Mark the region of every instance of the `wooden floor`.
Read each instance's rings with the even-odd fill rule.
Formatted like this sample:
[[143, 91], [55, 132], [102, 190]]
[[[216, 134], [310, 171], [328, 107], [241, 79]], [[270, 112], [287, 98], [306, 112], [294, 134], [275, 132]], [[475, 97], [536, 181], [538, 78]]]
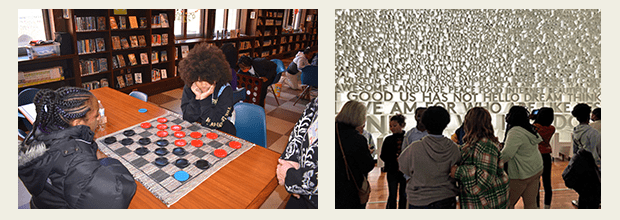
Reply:
[[[552, 173], [551, 178], [552, 182], [553, 194], [551, 206], [551, 209], [577, 209], [571, 203], [572, 200], [576, 200], [578, 198], [578, 194], [573, 190], [566, 187], [561, 176], [562, 172], [569, 162], [556, 160], [552, 164]], [[380, 168], [376, 167], [369, 173], [368, 178], [372, 189], [368, 204], [367, 205], [367, 209], [385, 209], [388, 196], [388, 191], [386, 173], [380, 171]], [[542, 181], [541, 179], [540, 202], [541, 206], [543, 206], [544, 195], [544, 191], [542, 187]], [[516, 209], [523, 209], [523, 204], [521, 199], [515, 206]]]

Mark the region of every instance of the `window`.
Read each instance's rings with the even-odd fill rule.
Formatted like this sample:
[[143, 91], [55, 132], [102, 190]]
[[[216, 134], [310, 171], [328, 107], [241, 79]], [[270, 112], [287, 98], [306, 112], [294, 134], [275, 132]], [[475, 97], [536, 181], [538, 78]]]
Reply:
[[286, 9], [285, 12], [284, 16], [285, 18], [284, 25], [285, 23], [284, 28], [287, 28], [298, 29], [300, 25], [300, 21], [301, 11], [300, 9]]
[[204, 36], [204, 15], [205, 9], [176, 9], [175, 24], [175, 36], [180, 39], [195, 37], [200, 37]]
[[216, 9], [215, 19], [214, 32], [219, 31], [226, 30], [228, 31], [233, 30], [239, 28], [237, 27], [238, 15], [238, 9]]
[[238, 11], [238, 9], [228, 9], [228, 15], [227, 30], [232, 30], [237, 29]]
[[44, 13], [45, 10], [39, 9], [18, 9], [18, 46], [26, 45], [32, 40], [49, 40], [49, 34], [47, 34], [47, 28], [45, 16], [48, 13]]

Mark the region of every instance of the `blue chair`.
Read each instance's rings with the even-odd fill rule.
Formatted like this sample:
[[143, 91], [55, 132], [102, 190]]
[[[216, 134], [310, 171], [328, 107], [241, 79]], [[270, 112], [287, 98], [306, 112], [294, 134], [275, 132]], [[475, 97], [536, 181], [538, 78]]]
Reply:
[[257, 105], [249, 103], [239, 102], [234, 105], [235, 116], [235, 120], [236, 136], [245, 140], [264, 147], [267, 148], [266, 118], [264, 109]]
[[132, 91], [129, 95], [136, 98], [141, 100], [145, 102], [147, 102], [148, 97], [149, 96], [144, 93], [139, 91]]
[[275, 98], [278, 105], [279, 107], [279, 102], [274, 90], [273, 85], [274, 84], [279, 82], [281, 78], [283, 72], [287, 71], [286, 70], [282, 61], [278, 59], [272, 59], [271, 61], [275, 63], [277, 66], [276, 70], [277, 74], [272, 83], [270, 86]]
[[[22, 90], [18, 95], [18, 106], [24, 105], [32, 103], [35, 95], [39, 92], [39, 88], [29, 88]], [[21, 119], [25, 126], [27, 130], [32, 130], [32, 125], [27, 119], [27, 118], [18, 111], [18, 119], [22, 118]]]
[[301, 77], [302, 85], [307, 85], [307, 86], [304, 90], [299, 96], [293, 105], [294, 105], [303, 97], [312, 90], [310, 89], [313, 88], [317, 88], [318, 90], [318, 66], [308, 65], [301, 69], [302, 73]]

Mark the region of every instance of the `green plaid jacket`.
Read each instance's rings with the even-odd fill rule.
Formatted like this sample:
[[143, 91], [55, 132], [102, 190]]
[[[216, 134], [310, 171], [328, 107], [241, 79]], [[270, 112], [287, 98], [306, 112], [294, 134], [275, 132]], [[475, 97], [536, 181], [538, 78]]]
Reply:
[[462, 158], [462, 162], [458, 167], [455, 174], [455, 178], [460, 181], [460, 186], [459, 201], [461, 209], [503, 209], [507, 208], [508, 200], [508, 192], [509, 178], [503, 167], [503, 162], [500, 164], [500, 151], [496, 144], [485, 138], [470, 146], [466, 144], [460, 146]]

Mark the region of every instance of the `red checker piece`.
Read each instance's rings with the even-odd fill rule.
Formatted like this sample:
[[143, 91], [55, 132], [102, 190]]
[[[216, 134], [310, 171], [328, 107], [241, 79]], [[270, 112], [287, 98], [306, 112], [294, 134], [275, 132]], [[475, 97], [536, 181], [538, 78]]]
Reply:
[[157, 121], [161, 123], [166, 123], [168, 121], [167, 118], [161, 117], [163, 118], [158, 118]]
[[230, 143], [229, 141], [229, 146], [234, 149], [239, 149], [242, 145], [242, 144], [236, 141], [231, 141]]
[[158, 131], [157, 134], [157, 136], [161, 137], [165, 137], [168, 136], [168, 132], [166, 131], [160, 130], [162, 131]]
[[214, 151], [214, 155], [220, 158], [226, 157], [227, 156], [227, 152], [225, 150], [221, 149], [217, 149], [215, 150]]
[[151, 123], [147, 122], [144, 123], [143, 124], [142, 122], [141, 127], [147, 129], [151, 127], [152, 126]]
[[169, 127], [165, 124], [161, 124], [157, 125], [157, 128], [161, 130], [164, 130], [168, 128]]
[[191, 145], [197, 147], [201, 147], [203, 145], [203, 141], [199, 140], [192, 140], [191, 143]]
[[177, 139], [179, 140], [175, 140], [175, 145], [181, 147], [186, 145], [187, 143], [186, 141], [182, 139]]
[[191, 135], [190, 136], [193, 138], [197, 139], [203, 136], [202, 135], [202, 134], [198, 132], [193, 132], [189, 134]]
[[171, 130], [175, 131], [179, 131], [183, 128], [179, 125], [172, 125], [171, 128]]
[[182, 138], [186, 136], [185, 132], [181, 131], [176, 131], [178, 132], [174, 132], [174, 136], [178, 138]]
[[206, 137], [210, 139], [216, 139], [218, 136], [216, 133], [210, 132], [206, 134]]

